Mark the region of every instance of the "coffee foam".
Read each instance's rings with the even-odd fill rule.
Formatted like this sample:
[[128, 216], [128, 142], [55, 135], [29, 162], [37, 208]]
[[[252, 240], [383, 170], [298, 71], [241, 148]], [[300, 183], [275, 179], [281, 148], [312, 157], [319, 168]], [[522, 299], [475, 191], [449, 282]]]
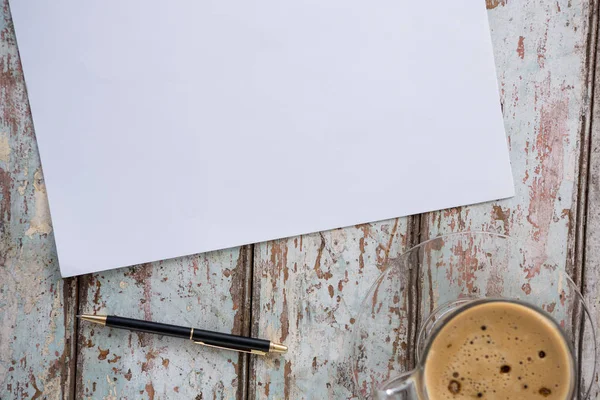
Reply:
[[572, 387], [573, 362], [567, 343], [555, 324], [542, 314], [528, 307], [510, 302], [495, 301], [472, 306], [454, 317], [441, 330], [432, 343], [425, 363], [424, 378], [429, 398], [435, 400], [474, 399], [567, 399]]

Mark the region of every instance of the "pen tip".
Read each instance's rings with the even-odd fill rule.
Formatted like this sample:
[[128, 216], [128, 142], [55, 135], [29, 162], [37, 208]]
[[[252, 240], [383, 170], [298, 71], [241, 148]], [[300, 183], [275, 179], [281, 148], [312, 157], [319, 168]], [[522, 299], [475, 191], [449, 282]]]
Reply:
[[89, 315], [77, 315], [79, 319], [86, 321], [96, 323], [103, 325], [106, 325], [107, 316]]
[[76, 318], [81, 318], [81, 315], [76, 315]]
[[271, 342], [269, 352], [283, 354], [287, 353], [288, 349], [288, 347], [282, 344]]

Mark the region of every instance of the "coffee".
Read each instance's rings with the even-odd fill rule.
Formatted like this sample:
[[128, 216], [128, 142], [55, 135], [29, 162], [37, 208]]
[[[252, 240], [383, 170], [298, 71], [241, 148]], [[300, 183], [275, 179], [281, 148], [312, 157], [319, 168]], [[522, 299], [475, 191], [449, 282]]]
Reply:
[[431, 343], [424, 366], [424, 379], [428, 397], [433, 400], [452, 399], [547, 399], [560, 400], [569, 398], [573, 386], [574, 368], [572, 356], [568, 344], [556, 324], [540, 312], [520, 304], [504, 301], [488, 301], [469, 307], [456, 315], [442, 327]]

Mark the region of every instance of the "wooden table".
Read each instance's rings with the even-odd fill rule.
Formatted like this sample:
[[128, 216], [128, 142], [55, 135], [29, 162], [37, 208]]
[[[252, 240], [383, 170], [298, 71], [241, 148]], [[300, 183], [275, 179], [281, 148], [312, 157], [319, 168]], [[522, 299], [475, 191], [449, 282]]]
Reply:
[[[596, 64], [598, 2], [578, 0], [486, 0], [491, 26], [503, 109], [517, 191], [513, 199], [453, 209], [258, 244], [69, 279], [60, 277], [41, 166], [7, 0], [0, 0], [0, 28], [0, 398], [196, 399], [237, 398], [351, 398], [355, 389], [340, 350], [351, 345], [349, 338], [361, 300], [384, 265], [414, 244], [440, 234], [465, 230], [493, 230], [542, 247], [545, 256], [530, 273], [535, 275], [543, 268], [565, 269], [582, 288], [596, 322], [600, 322], [598, 283], [600, 279], [600, 130], [600, 98], [594, 84], [600, 77]], [[76, 322], [75, 314], [105, 312], [192, 325], [275, 338], [290, 345], [292, 351], [283, 358], [261, 358], [203, 349], [167, 338], [98, 328]], [[405, 318], [403, 346], [411, 347], [414, 320]], [[592, 394], [595, 399], [600, 390], [596, 376]]]

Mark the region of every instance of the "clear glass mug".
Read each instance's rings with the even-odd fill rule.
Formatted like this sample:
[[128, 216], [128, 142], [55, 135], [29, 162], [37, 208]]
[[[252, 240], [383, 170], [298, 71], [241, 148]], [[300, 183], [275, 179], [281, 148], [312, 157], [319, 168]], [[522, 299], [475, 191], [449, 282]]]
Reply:
[[[376, 281], [363, 302], [355, 325], [352, 364], [352, 375], [360, 398], [427, 400], [427, 393], [422, 376], [428, 345], [447, 320], [465, 306], [488, 299], [516, 301], [540, 310], [558, 324], [571, 350], [574, 362], [572, 399], [587, 399], [595, 372], [596, 348], [594, 326], [578, 288], [568, 275], [543, 257], [543, 253], [534, 246], [527, 246], [507, 236], [484, 232], [468, 232], [438, 237], [414, 247], [392, 262]], [[411, 329], [409, 320], [416, 321], [416, 329]]]

